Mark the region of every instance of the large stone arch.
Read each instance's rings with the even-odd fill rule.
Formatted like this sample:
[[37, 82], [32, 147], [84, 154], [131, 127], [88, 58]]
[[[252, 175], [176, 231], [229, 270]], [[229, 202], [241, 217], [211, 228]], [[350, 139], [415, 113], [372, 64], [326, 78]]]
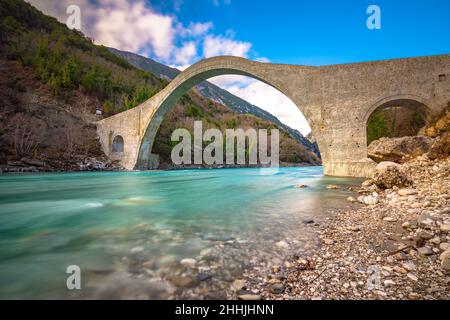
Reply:
[[294, 68], [296, 72], [302, 71], [305, 77], [310, 76], [310, 72], [314, 70], [314, 67], [304, 67], [292, 68], [291, 66], [260, 63], [237, 57], [226, 56], [224, 57], [217, 57], [203, 60], [191, 66], [180, 74], [163, 90], [159, 94], [156, 98], [157, 102], [151, 116], [145, 122], [143, 126], [145, 128], [140, 142], [140, 146], [136, 163], [136, 168], [141, 169], [146, 169], [148, 165], [147, 163], [151, 156], [151, 152], [158, 129], [163, 120], [165, 115], [186, 92], [198, 84], [212, 77], [223, 75], [238, 75], [247, 76], [263, 82], [273, 87], [282, 93], [292, 101], [303, 114], [314, 132], [318, 109], [314, 115], [313, 110], [303, 107], [306, 103], [304, 98], [297, 94], [285, 80], [280, 77], [280, 72], [286, 75], [292, 72]]
[[[394, 99], [412, 99], [420, 102], [429, 107], [433, 115], [445, 109], [450, 100], [450, 55], [438, 55], [422, 57], [316, 67], [255, 62], [235, 57], [218, 57], [202, 60], [184, 71], [156, 95], [135, 108], [115, 115], [97, 122], [97, 130], [102, 148], [107, 156], [118, 160], [128, 170], [141, 168], [146, 169], [146, 159], [150, 158], [154, 138], [165, 113], [180, 95], [195, 84], [210, 77], [223, 74], [237, 74], [250, 76], [271, 85], [286, 95], [301, 111], [309, 123], [319, 145], [325, 174], [335, 176], [369, 177], [373, 172], [376, 163], [367, 158], [367, 145], [366, 126], [368, 117], [381, 104]], [[119, 154], [111, 152], [111, 139], [119, 134], [123, 137], [126, 145], [125, 152]]]

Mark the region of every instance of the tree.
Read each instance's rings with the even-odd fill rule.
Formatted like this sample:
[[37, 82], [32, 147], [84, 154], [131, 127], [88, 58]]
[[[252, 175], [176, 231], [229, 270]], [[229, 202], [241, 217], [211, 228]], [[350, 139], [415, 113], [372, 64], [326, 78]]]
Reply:
[[106, 100], [103, 104], [103, 108], [105, 112], [109, 113], [113, 113], [115, 111], [114, 109], [114, 105], [112, 101], [108, 100]]
[[125, 109], [127, 110], [131, 110], [129, 109], [133, 108], [133, 104], [131, 98], [130, 100], [129, 96], [125, 96], [124, 101]]
[[378, 139], [382, 137], [389, 136], [390, 133], [388, 127], [386, 123], [386, 120], [384, 115], [380, 113], [376, 113], [376, 114], [371, 115], [368, 121], [367, 130], [367, 141], [369, 145], [372, 141], [373, 141]]
[[89, 70], [82, 78], [81, 83], [82, 87], [88, 92], [92, 92], [97, 88], [98, 78], [98, 71], [96, 66], [92, 66]]
[[137, 105], [144, 102], [153, 96], [153, 92], [146, 86], [141, 86], [143, 87], [138, 87], [135, 94], [136, 100]]
[[62, 86], [66, 88], [75, 88], [79, 83], [79, 68], [78, 64], [74, 58], [69, 58], [71, 59], [67, 60], [62, 69], [61, 82]]
[[61, 86], [61, 82], [59, 77], [52, 73], [50, 77], [48, 78], [47, 83], [47, 84], [54, 95], [57, 95], [58, 91], [58, 90]]

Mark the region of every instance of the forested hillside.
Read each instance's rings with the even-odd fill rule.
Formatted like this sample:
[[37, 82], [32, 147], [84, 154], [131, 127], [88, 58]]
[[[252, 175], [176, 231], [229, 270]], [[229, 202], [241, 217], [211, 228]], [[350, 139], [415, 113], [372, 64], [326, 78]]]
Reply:
[[[0, 162], [4, 167], [33, 168], [37, 170], [78, 170], [88, 157], [103, 158], [96, 136], [94, 123], [102, 118], [134, 107], [152, 96], [166, 85], [167, 81], [135, 67], [113, 54], [106, 48], [95, 44], [81, 33], [69, 29], [55, 19], [45, 15], [24, 1], [16, 0], [1, 0], [0, 5], [0, 98], [2, 102], [0, 113]], [[174, 128], [187, 127], [196, 119], [203, 120], [205, 128], [212, 127], [223, 128], [231, 126], [270, 128], [273, 124], [249, 115], [241, 115], [218, 103], [204, 98], [191, 90], [183, 97], [172, 111], [168, 113], [158, 134], [153, 152], [161, 155], [161, 159], [168, 161], [171, 147], [170, 134]], [[280, 155], [282, 161], [294, 162], [319, 163], [318, 157], [309, 149], [282, 132]], [[96, 115], [97, 110], [103, 111], [103, 115]]]

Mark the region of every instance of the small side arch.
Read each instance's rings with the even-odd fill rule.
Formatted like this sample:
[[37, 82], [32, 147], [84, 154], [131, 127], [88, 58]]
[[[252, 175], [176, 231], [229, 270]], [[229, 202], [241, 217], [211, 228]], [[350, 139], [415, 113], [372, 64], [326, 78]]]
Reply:
[[411, 94], [400, 94], [398, 95], [394, 95], [382, 98], [370, 106], [367, 110], [364, 116], [363, 123], [366, 125], [372, 113], [381, 107], [388, 107], [395, 104], [398, 104], [399, 101], [410, 101], [414, 102], [419, 103], [423, 106], [423, 110], [425, 111], [428, 116], [432, 113], [427, 100], [420, 96]]
[[112, 153], [123, 153], [124, 151], [124, 140], [122, 136], [120, 135], [116, 135], [113, 140], [112, 142], [111, 149]]
[[[383, 136], [390, 137], [394, 137], [409, 136], [418, 134], [423, 127], [428, 123], [432, 114], [432, 110], [427, 103], [426, 99], [416, 95], [403, 94], [386, 97], [378, 101], [367, 110], [363, 120], [363, 125], [365, 129], [365, 145], [369, 145], [372, 141], [377, 140]], [[374, 118], [371, 131], [369, 133], [372, 116], [378, 114], [383, 118]], [[397, 115], [399, 111], [401, 122], [397, 121]], [[384, 120], [386, 116], [390, 119], [387, 124]], [[380, 123], [381, 120], [385, 122]], [[383, 129], [377, 129], [385, 127]]]

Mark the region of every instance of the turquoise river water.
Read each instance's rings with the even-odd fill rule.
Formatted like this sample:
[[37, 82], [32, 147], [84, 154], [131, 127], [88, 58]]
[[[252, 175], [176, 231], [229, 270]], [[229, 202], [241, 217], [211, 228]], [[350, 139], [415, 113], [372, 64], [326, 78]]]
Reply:
[[[222, 283], [230, 282], [258, 261], [276, 254], [275, 243], [285, 241], [294, 251], [314, 241], [305, 230], [305, 221], [326, 214], [326, 209], [341, 207], [348, 191], [326, 189], [327, 184], [352, 185], [357, 180], [324, 177], [320, 166], [276, 169], [231, 169], [131, 172], [71, 173], [7, 175], [0, 176], [0, 298], [63, 298], [172, 298], [183, 297], [183, 286], [193, 287], [189, 293], [203, 294], [214, 286], [225, 287]], [[77, 264], [81, 270], [82, 289], [74, 293], [66, 288], [66, 267]], [[234, 252], [231, 257], [216, 259], [216, 265], [202, 258], [207, 254], [221, 249], [225, 252]], [[196, 277], [202, 285], [170, 282], [172, 274]], [[192, 271], [179, 264], [182, 258], [194, 258], [200, 266]], [[144, 292], [136, 283], [146, 283]], [[294, 188], [298, 184], [306, 184], [307, 188]]]

